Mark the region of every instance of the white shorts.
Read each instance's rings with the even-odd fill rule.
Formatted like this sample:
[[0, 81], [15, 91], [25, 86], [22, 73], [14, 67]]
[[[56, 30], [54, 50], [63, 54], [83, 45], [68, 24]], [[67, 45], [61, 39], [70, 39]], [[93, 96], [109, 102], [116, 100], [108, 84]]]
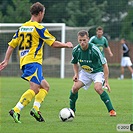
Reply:
[[82, 87], [86, 90], [90, 87], [90, 86], [92, 82], [97, 83], [95, 82], [99, 82], [103, 84], [104, 80], [104, 73], [103, 72], [93, 73], [89, 73], [85, 71], [82, 69], [79, 73], [79, 79], [85, 86]]
[[122, 57], [121, 62], [121, 66], [124, 67], [128, 66], [132, 66], [132, 61], [131, 63], [130, 57]]

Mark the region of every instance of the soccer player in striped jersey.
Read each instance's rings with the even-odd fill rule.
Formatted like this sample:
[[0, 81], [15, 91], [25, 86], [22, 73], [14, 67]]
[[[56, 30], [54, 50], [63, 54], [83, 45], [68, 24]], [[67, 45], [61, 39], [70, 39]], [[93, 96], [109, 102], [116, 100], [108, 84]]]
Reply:
[[30, 11], [31, 15], [31, 19], [27, 22], [22, 25], [15, 34], [12, 39], [8, 44], [9, 44], [4, 60], [0, 64], [0, 71], [6, 67], [9, 61], [9, 59], [13, 51], [17, 46], [18, 48], [18, 52], [20, 59], [20, 69], [21, 69], [23, 73], [21, 77], [29, 82], [30, 86], [28, 90], [23, 94], [18, 102], [15, 107], [10, 110], [9, 113], [13, 118], [16, 123], [21, 123], [20, 118], [20, 113], [23, 108], [30, 103], [33, 98], [35, 97], [35, 101], [34, 102], [33, 107], [30, 112], [30, 113], [36, 120], [40, 122], [44, 122], [44, 118], [42, 116], [40, 112], [40, 108], [41, 104], [48, 93], [49, 89], [49, 85], [45, 78], [43, 77], [42, 66], [42, 61], [43, 49], [44, 43], [45, 43], [50, 46], [56, 48], [72, 48], [73, 46], [72, 42], [62, 43], [58, 41], [57, 41], [55, 37], [49, 33], [48, 29], [47, 29], [43, 26], [39, 23], [41, 23], [45, 13], [45, 8], [41, 3], [37, 2], [31, 6]]
[[[74, 74], [75, 74], [73, 78], [74, 83], [72, 87], [72, 89], [70, 93], [70, 107], [75, 113], [76, 109], [76, 102], [78, 98], [78, 93], [79, 89], [84, 88], [86, 91], [90, 86], [93, 81], [94, 83], [94, 87], [95, 91], [99, 94], [101, 99], [104, 103], [105, 104], [110, 115], [111, 116], [116, 116], [116, 113], [114, 107], [113, 107], [110, 99], [108, 94], [102, 89], [102, 85], [105, 79], [105, 85], [108, 89], [109, 93], [110, 91], [110, 87], [108, 81], [108, 77], [109, 73], [106, 61], [99, 49], [96, 45], [92, 43], [88, 43], [89, 41], [88, 32], [84, 30], [82, 30], [78, 32], [78, 40], [79, 44], [73, 48], [72, 54], [72, 58], [71, 62], [73, 65]], [[79, 68], [78, 64], [80, 65], [81, 69], [79, 72]]]

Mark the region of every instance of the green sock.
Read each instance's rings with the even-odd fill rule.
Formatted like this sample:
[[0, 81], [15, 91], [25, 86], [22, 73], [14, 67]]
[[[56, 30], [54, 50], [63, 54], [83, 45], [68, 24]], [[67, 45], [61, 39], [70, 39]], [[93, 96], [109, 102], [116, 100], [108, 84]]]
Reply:
[[70, 98], [69, 96], [70, 102], [70, 107], [75, 113], [76, 109], [75, 107], [76, 105], [76, 101], [78, 98], [78, 92], [74, 94], [74, 92], [73, 94], [71, 90], [70, 94]]
[[100, 96], [102, 100], [105, 104], [108, 110], [109, 111], [114, 110], [114, 109], [112, 105], [111, 101], [108, 94], [104, 91]]

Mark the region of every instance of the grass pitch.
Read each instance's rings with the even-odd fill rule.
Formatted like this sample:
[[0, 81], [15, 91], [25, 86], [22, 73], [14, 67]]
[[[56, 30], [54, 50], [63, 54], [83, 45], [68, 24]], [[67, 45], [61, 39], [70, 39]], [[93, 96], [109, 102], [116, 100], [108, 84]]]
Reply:
[[110, 79], [109, 81], [112, 91], [109, 95], [115, 108], [117, 113], [117, 117], [110, 117], [105, 106], [101, 100], [99, 96], [94, 90], [92, 84], [90, 88], [86, 91], [82, 89], [79, 92], [79, 98], [77, 102], [77, 108], [76, 115], [75, 119], [71, 122], [61, 122], [58, 116], [61, 109], [65, 107], [69, 107], [69, 95], [72, 84], [73, 84], [72, 79], [68, 79], [48, 78], [47, 79], [51, 87], [49, 93], [43, 103], [42, 102], [41, 112], [44, 117], [46, 121], [45, 123], [40, 123], [36, 121], [29, 114], [30, 110], [32, 107], [33, 101], [21, 111], [21, 124], [15, 123], [8, 113], [11, 108], [15, 106], [19, 99], [22, 94], [27, 90], [29, 86], [28, 82], [25, 81], [20, 78], [10, 77], [12, 78], [2, 77], [0, 79], [0, 123], [1, 133], [117, 133], [116, 128], [117, 124], [129, 124], [133, 123], [133, 117], [132, 119], [133, 111], [132, 107], [133, 99], [132, 97], [133, 93], [133, 81], [130, 79], [119, 80], [115, 79]]

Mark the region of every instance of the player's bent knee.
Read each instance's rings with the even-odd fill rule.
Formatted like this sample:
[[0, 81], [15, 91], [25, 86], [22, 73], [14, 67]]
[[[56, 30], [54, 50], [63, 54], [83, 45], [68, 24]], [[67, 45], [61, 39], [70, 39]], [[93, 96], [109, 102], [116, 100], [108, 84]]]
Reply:
[[40, 93], [39, 92], [39, 88], [31, 88], [31, 91], [32, 89], [35, 93], [36, 94]]
[[41, 84], [41, 88], [45, 89], [47, 92], [48, 92], [50, 88], [49, 84], [46, 80], [42, 80]]
[[77, 93], [79, 89], [78, 87], [74, 86], [72, 88], [72, 92], [75, 93]]
[[93, 89], [95, 89], [95, 90], [98, 94], [102, 94], [103, 93], [103, 89], [100, 87], [101, 88], [98, 87]]

